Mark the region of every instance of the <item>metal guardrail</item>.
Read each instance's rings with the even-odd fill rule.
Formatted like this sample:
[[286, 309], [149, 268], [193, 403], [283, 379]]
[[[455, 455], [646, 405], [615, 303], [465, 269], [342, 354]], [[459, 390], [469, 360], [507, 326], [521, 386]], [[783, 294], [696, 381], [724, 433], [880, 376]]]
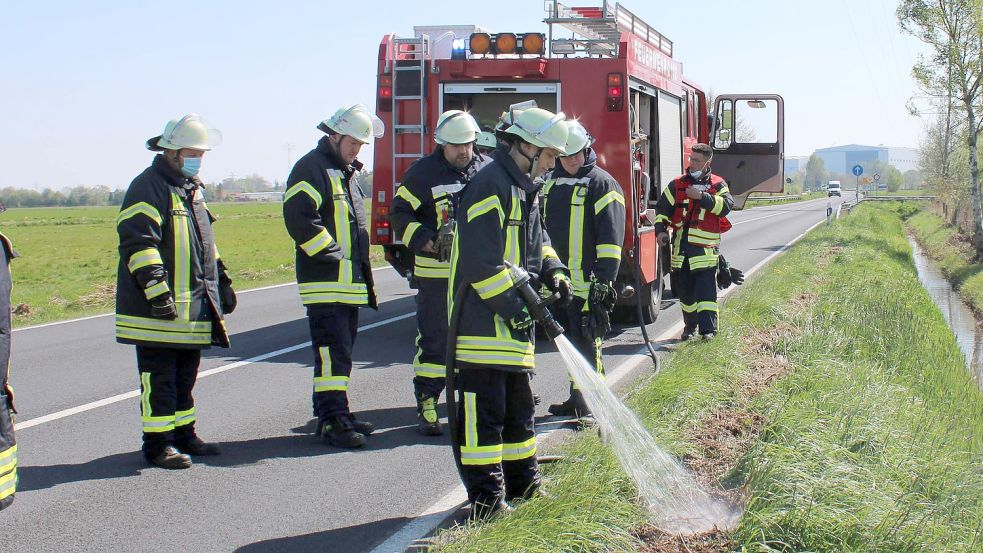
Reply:
[[800, 199], [802, 195], [786, 195], [784, 196], [757, 196], [748, 198], [748, 202], [768, 201], [772, 201], [791, 200]]
[[936, 195], [905, 196], [897, 195], [895, 196], [864, 196], [860, 201], [899, 201], [912, 200], [925, 201], [936, 200]]

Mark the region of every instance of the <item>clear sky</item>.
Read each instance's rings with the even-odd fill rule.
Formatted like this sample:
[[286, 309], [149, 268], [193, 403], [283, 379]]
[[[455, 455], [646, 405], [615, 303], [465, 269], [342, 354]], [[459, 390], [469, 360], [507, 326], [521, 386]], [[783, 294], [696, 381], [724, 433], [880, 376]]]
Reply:
[[[273, 180], [286, 177], [289, 162], [310, 149], [321, 134], [314, 127], [342, 104], [359, 101], [374, 106], [375, 61], [381, 37], [391, 32], [411, 37], [413, 25], [476, 24], [494, 31], [545, 31], [543, 0], [447, 1], [293, 1], [214, 0], [155, 2], [113, 0], [6, 2], [0, 20], [0, 186], [63, 188], [82, 184], [124, 187], [148, 164], [152, 154], [143, 148], [145, 139], [160, 133], [166, 120], [195, 110], [223, 132], [225, 142], [205, 158], [201, 175], [207, 181], [256, 173]], [[810, 2], [767, 0], [680, 2], [625, 0], [624, 5], [672, 40], [687, 77], [716, 92], [781, 93], [786, 103], [786, 155], [807, 155], [817, 148], [850, 143], [917, 147], [923, 123], [907, 114], [904, 103], [916, 92], [909, 71], [922, 45], [899, 31], [894, 14], [896, 0], [833, 0]], [[601, 2], [569, 0], [566, 5], [597, 5]], [[363, 149], [362, 161], [371, 161], [371, 148]]]

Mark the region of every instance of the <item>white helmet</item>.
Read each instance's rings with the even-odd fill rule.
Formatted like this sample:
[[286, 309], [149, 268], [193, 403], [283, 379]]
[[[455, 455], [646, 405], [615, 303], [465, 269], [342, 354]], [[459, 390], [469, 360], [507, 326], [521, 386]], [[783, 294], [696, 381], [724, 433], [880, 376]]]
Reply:
[[222, 143], [222, 135], [217, 129], [211, 128], [197, 113], [191, 113], [179, 119], [172, 120], [167, 123], [162, 134], [149, 139], [146, 144], [147, 148], [152, 151], [179, 150], [184, 148], [207, 151]]
[[568, 134], [568, 129], [565, 123], [565, 116], [562, 112], [555, 114], [547, 110], [539, 108], [530, 108], [515, 117], [514, 124], [505, 130], [506, 133], [516, 136], [529, 143], [541, 148], [549, 148], [561, 152], [565, 151]]
[[527, 100], [527, 101], [511, 104], [507, 110], [503, 111], [495, 128], [495, 132], [503, 132], [511, 126], [514, 122], [514, 118], [518, 117], [519, 114], [526, 109], [538, 107], [536, 100]]
[[480, 147], [488, 148], [493, 149], [497, 148], [498, 144], [497, 138], [496, 138], [494, 133], [485, 131], [483, 131], [477, 136], [476, 141], [476, 145]]
[[481, 130], [474, 118], [469, 114], [460, 110], [449, 110], [439, 116], [434, 133], [434, 139], [437, 144], [452, 144], [459, 145], [473, 143], [476, 139]]
[[565, 122], [568, 129], [568, 135], [565, 147], [563, 153], [563, 157], [571, 156], [579, 153], [594, 143], [594, 139], [582, 124], [575, 120], [569, 120]]
[[364, 144], [370, 142], [372, 138], [381, 138], [385, 131], [384, 123], [363, 104], [356, 104], [351, 106], [339, 108], [330, 118], [323, 121], [318, 125], [318, 129], [327, 133], [331, 131], [338, 134], [349, 136]]

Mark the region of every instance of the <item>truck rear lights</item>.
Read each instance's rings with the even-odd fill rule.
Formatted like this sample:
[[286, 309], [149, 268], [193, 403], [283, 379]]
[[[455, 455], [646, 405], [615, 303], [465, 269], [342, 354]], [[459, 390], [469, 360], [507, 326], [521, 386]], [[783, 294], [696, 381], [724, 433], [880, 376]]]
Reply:
[[624, 98], [625, 94], [624, 77], [623, 73], [609, 73], [607, 76], [607, 111], [622, 111], [624, 107]]
[[470, 36], [469, 47], [472, 54], [481, 54], [481, 55], [489, 53], [491, 49], [491, 38], [489, 34], [485, 33], [475, 33]]
[[391, 75], [379, 75], [378, 80], [378, 91], [377, 110], [381, 112], [388, 112], [392, 110], [392, 98], [393, 94], [392, 83], [392, 79]]
[[513, 33], [499, 33], [493, 36], [493, 53], [498, 54], [512, 54], [516, 53], [517, 41], [517, 36]]
[[542, 33], [525, 33], [519, 37], [519, 40], [522, 54], [539, 55], [545, 54], [545, 35]]

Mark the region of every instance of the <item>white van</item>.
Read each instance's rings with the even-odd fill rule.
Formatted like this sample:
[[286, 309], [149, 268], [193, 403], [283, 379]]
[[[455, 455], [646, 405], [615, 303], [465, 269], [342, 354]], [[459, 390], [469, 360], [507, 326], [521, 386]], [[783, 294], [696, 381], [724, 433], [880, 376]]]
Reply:
[[827, 189], [829, 197], [836, 196], [841, 197], [841, 185], [840, 181], [833, 180], [828, 182]]

